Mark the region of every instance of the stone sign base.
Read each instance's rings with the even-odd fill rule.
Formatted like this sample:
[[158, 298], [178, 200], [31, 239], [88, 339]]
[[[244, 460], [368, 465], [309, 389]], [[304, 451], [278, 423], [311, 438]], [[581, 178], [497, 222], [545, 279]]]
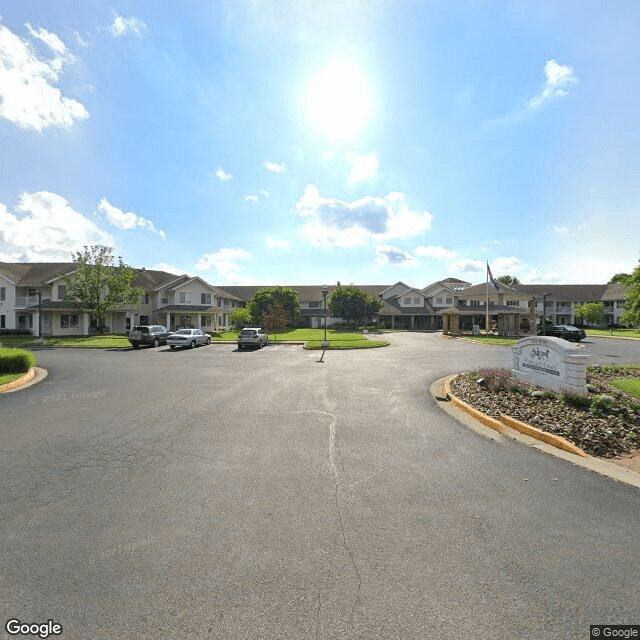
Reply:
[[556, 391], [571, 391], [586, 392], [586, 369], [588, 357], [581, 354], [579, 348], [574, 344], [559, 338], [538, 336], [523, 338], [513, 348], [513, 365], [512, 374], [514, 378], [523, 382]]

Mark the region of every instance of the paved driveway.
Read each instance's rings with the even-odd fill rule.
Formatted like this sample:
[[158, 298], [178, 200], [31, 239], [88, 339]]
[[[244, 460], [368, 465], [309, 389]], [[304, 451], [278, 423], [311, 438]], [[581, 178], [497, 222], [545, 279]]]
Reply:
[[388, 349], [327, 353], [322, 364], [317, 352], [275, 345], [256, 352], [236, 352], [234, 346], [211, 346], [178, 353], [164, 348], [134, 351], [42, 350], [37, 357], [51, 375], [37, 387], [0, 397], [0, 541], [0, 598], [4, 615], [31, 622], [52, 619], [64, 626], [63, 638], [419, 639], [430, 638], [542, 639], [589, 638], [589, 623], [640, 623], [640, 537], [638, 533], [639, 491], [510, 441], [487, 440], [443, 414], [427, 392], [432, 380], [474, 366], [509, 365], [512, 350], [445, 340], [434, 334], [395, 334]]

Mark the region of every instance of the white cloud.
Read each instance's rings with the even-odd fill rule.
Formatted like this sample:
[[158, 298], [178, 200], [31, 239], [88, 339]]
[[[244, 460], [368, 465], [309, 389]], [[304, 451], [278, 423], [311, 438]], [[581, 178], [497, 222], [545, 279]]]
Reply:
[[43, 191], [34, 193], [22, 193], [14, 212], [10, 212], [4, 204], [0, 203], [0, 251], [8, 261], [20, 261], [37, 262], [54, 261], [63, 262], [72, 260], [72, 252], [82, 250], [84, 245], [100, 244], [114, 246], [115, 242], [112, 236], [98, 227], [95, 223], [73, 209], [64, 197], [50, 192]]
[[359, 183], [369, 179], [375, 175], [379, 167], [379, 160], [377, 154], [373, 152], [362, 154], [355, 152], [348, 152], [347, 159], [351, 164], [351, 169], [348, 178], [351, 183]]
[[531, 268], [521, 279], [524, 284], [542, 284], [558, 282], [560, 278], [556, 272], [552, 270], [542, 271], [537, 268]]
[[233, 179], [233, 175], [230, 173], [226, 172], [220, 167], [218, 167], [218, 169], [215, 174], [221, 181], [228, 181]]
[[562, 226], [552, 225], [549, 229], [550, 232], [559, 235], [563, 235], [567, 234], [569, 230], [568, 227]]
[[418, 235], [430, 229], [433, 216], [427, 211], [414, 211], [408, 205], [404, 194], [395, 192], [383, 197], [366, 196], [351, 202], [322, 196], [315, 185], [307, 185], [302, 196], [296, 205], [298, 217], [308, 219], [301, 232], [315, 244], [327, 247], [335, 246], [348, 247], [361, 245], [372, 239], [379, 241]]
[[247, 280], [238, 274], [240, 267], [238, 261], [251, 257], [251, 253], [243, 249], [231, 248], [222, 248], [216, 252], [205, 254], [201, 256], [195, 266], [196, 270], [201, 271], [206, 271], [210, 269], [215, 269], [219, 276], [228, 281], [228, 285], [239, 281], [245, 281]]
[[268, 190], [262, 189], [261, 191], [260, 189], [260, 193], [264, 198], [270, 197], [271, 194], [270, 193]]
[[41, 28], [36, 31], [31, 25], [27, 24], [31, 37], [45, 44], [54, 56], [48, 59], [40, 58], [30, 42], [16, 35], [4, 26], [0, 24], [0, 116], [26, 129], [41, 131], [50, 126], [60, 126], [70, 129], [76, 121], [88, 118], [89, 114], [84, 105], [77, 100], [63, 96], [61, 90], [56, 86], [65, 64], [73, 63], [75, 59], [58, 36]]
[[162, 271], [170, 273], [177, 275], [181, 275], [186, 274], [193, 277], [197, 274], [193, 271], [187, 269], [183, 269], [172, 264], [164, 262], [160, 262], [146, 267], [147, 270], [153, 270]]
[[275, 240], [270, 237], [266, 237], [266, 246], [271, 249], [288, 250], [292, 249], [291, 243], [287, 240]]
[[455, 274], [466, 274], [464, 273], [476, 274], [483, 273], [486, 268], [485, 261], [479, 260], [465, 258], [449, 265], [449, 272]]
[[325, 151], [321, 153], [321, 155], [322, 159], [329, 160], [334, 158], [335, 156], [335, 152], [330, 150], [329, 151]]
[[146, 23], [136, 18], [121, 16], [114, 12], [114, 20], [111, 26], [111, 34], [115, 37], [122, 37], [126, 35], [130, 32], [140, 39], [144, 38], [148, 30]]
[[277, 173], [281, 173], [285, 171], [286, 167], [284, 163], [278, 163], [270, 161], [266, 161], [264, 165], [267, 170], [271, 172]]
[[390, 264], [397, 266], [401, 266], [406, 267], [411, 266], [415, 266], [416, 261], [413, 255], [395, 246], [380, 244], [376, 246], [376, 266], [382, 266]]
[[490, 267], [493, 274], [497, 277], [503, 275], [515, 275], [522, 272], [523, 270], [527, 268], [527, 264], [522, 260], [514, 256], [510, 256], [506, 257], [499, 257], [490, 261]]
[[244, 198], [244, 202], [250, 202], [257, 203], [259, 200], [258, 196], [254, 195], [245, 195]]
[[568, 95], [570, 86], [576, 83], [578, 79], [574, 74], [573, 67], [558, 64], [555, 60], [552, 59], [546, 62], [544, 69], [546, 81], [544, 86], [538, 95], [529, 100], [528, 106], [535, 109], [540, 107], [545, 103], [552, 99]]
[[413, 254], [420, 257], [426, 257], [432, 259], [455, 259], [456, 253], [441, 246], [427, 245], [425, 246], [418, 246], [413, 250]]
[[105, 216], [110, 223], [119, 228], [125, 230], [129, 230], [138, 227], [146, 229], [159, 235], [162, 239], [166, 239], [166, 233], [162, 230], [157, 230], [154, 224], [151, 220], [138, 216], [132, 212], [124, 212], [120, 209], [114, 206], [108, 201], [106, 197], [103, 197], [98, 204], [98, 211]]

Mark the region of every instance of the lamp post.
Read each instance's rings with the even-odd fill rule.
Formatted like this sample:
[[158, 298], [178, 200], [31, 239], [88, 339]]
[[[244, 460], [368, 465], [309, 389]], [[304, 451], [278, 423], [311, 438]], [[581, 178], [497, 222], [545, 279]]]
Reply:
[[543, 335], [547, 336], [546, 335], [546, 298], [551, 294], [547, 292], [546, 292], [544, 293], [543, 294], [543, 316], [542, 320], [543, 324]]
[[326, 285], [324, 285], [322, 290], [322, 294], [324, 303], [324, 334], [323, 349], [326, 349], [328, 345], [327, 338], [327, 303], [328, 289]]

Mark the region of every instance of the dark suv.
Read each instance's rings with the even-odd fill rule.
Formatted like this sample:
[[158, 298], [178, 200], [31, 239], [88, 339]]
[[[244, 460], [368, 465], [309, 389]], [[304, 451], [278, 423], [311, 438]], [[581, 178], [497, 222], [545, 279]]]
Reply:
[[540, 328], [537, 335], [542, 335], [544, 330], [546, 331], [546, 335], [557, 337], [570, 341], [578, 342], [586, 337], [585, 331], [575, 326], [567, 325], [552, 325], [546, 327], [546, 330]]
[[158, 325], [135, 325], [129, 333], [129, 341], [135, 350], [142, 344], [151, 345], [155, 347], [159, 346], [161, 344], [166, 344], [167, 339], [171, 332], [164, 326]]

